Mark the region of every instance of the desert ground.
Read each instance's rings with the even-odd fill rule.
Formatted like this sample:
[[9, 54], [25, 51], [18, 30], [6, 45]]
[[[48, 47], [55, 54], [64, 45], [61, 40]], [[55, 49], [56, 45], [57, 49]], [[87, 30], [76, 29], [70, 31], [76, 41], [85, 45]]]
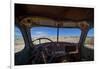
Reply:
[[[14, 51], [15, 53], [19, 52], [24, 49], [25, 44], [24, 43], [24, 42], [22, 38], [15, 38], [15, 44]], [[70, 36], [72, 37], [67, 37], [61, 36], [60, 38], [59, 36], [59, 41], [68, 42], [74, 43], [78, 43], [79, 41], [79, 37], [75, 36], [74, 37]], [[92, 37], [87, 37], [89, 38], [86, 38], [85, 43], [84, 47], [85, 46], [92, 49], [94, 48], [94, 38]], [[57, 37], [49, 37], [51, 40], [56, 41], [57, 39]], [[48, 40], [41, 40], [41, 44], [42, 43], [50, 42]], [[39, 44], [39, 41], [35, 41], [34, 44]], [[38, 39], [34, 37], [34, 38], [31, 39], [33, 40]]]

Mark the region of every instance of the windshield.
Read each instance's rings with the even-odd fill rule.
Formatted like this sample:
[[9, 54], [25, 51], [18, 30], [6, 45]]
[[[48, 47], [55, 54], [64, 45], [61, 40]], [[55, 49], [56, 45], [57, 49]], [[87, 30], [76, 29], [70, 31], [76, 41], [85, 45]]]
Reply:
[[60, 37], [59, 35], [59, 41], [67, 42], [74, 43], [78, 43], [80, 39], [81, 31], [80, 29], [76, 28], [61, 28], [59, 29], [59, 33]]
[[[41, 38], [48, 38], [52, 40], [53, 42], [57, 42], [57, 28], [49, 27], [32, 27], [31, 29], [31, 33], [32, 41], [34, 41], [34, 43], [35, 44], [39, 44], [39, 40], [38, 40], [35, 39]], [[77, 43], [79, 42], [80, 35], [81, 33], [80, 29], [74, 28], [59, 28], [59, 31], [58, 42], [64, 42]], [[50, 42], [49, 40], [41, 39], [41, 43], [45, 43]], [[34, 40], [36, 40], [35, 42]]]

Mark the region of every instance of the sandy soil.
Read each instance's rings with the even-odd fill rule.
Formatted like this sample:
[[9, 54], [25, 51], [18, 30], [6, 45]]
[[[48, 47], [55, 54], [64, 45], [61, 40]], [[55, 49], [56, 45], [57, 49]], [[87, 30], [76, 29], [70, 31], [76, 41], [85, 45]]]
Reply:
[[[25, 45], [24, 46], [24, 41], [21, 39], [15, 39], [15, 52], [14, 50], [15, 53], [20, 51], [23, 50]], [[77, 37], [61, 37], [59, 38], [60, 40], [58, 41], [70, 42], [74, 43], [78, 43], [79, 42], [79, 38]], [[93, 43], [92, 45], [87, 43], [91, 41], [88, 41], [91, 39], [89, 38], [88, 38], [85, 43], [86, 43], [85, 46], [92, 49], [94, 48], [94, 47]], [[51, 40], [56, 41], [56, 37], [49, 37]], [[48, 40], [42, 40], [41, 43], [43, 43], [50, 42]], [[35, 41], [34, 44], [39, 44], [39, 42], [37, 41]], [[37, 39], [35, 38], [31, 40]]]

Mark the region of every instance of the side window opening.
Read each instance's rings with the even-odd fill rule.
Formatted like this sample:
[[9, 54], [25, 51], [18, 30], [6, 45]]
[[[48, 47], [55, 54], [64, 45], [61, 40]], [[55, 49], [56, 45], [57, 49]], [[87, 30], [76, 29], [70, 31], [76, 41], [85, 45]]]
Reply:
[[23, 50], [25, 46], [24, 40], [21, 32], [19, 28], [15, 26], [15, 29], [14, 34], [15, 32], [14, 37], [14, 42], [15, 40], [14, 46], [15, 44], [14, 51], [15, 53], [19, 52]]
[[92, 48], [93, 50], [94, 46], [94, 28], [93, 28], [89, 30], [86, 38], [84, 46], [90, 48]]

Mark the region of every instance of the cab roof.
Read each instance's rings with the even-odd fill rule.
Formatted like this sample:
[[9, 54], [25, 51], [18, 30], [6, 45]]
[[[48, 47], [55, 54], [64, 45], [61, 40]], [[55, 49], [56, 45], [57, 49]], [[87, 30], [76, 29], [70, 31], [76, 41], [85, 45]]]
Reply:
[[[17, 4], [16, 2], [15, 7], [15, 20], [16, 22], [14, 23], [18, 23], [17, 21], [21, 22], [20, 21], [24, 22], [22, 21], [24, 18], [24, 21], [26, 17], [26, 19], [29, 18], [33, 18], [34, 21], [34, 18], [38, 18], [42, 20], [39, 21], [43, 21], [43, 19], [47, 19], [48, 21], [53, 20], [55, 24], [56, 22], [63, 23], [69, 23], [67, 22], [73, 23], [71, 22], [75, 23], [83, 21], [88, 21], [88, 24], [91, 24], [93, 27], [94, 23], [94, 8], [84, 7], [71, 7], [67, 6], [69, 7], [65, 6], [58, 6], [44, 5], [27, 4]], [[31, 23], [30, 21], [29, 23]]]

